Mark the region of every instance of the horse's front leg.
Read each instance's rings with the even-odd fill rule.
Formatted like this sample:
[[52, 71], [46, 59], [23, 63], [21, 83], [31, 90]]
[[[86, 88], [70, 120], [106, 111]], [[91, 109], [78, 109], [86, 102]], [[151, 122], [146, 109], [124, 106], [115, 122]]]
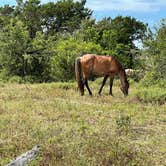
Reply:
[[89, 95], [93, 96], [92, 95], [92, 93], [89, 87], [87, 79], [86, 80], [85, 78], [84, 83], [89, 93]]
[[113, 76], [110, 76], [110, 88], [109, 95], [113, 96], [112, 91], [113, 82], [114, 78]]
[[103, 80], [102, 84], [99, 90], [98, 94], [101, 95], [102, 90], [105, 84], [108, 77], [108, 75], [106, 75]]

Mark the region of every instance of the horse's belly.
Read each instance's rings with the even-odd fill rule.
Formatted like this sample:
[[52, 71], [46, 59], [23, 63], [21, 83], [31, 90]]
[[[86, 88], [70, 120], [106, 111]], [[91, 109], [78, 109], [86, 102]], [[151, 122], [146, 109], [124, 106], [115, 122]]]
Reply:
[[94, 69], [93, 74], [99, 76], [110, 75], [111, 73], [111, 71], [110, 70], [106, 70], [101, 68], [99, 69]]

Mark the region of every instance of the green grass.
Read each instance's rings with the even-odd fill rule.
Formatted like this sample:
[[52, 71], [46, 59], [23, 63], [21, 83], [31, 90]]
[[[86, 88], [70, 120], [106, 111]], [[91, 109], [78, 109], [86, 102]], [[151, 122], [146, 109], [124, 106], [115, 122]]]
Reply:
[[166, 90], [164, 90], [164, 88], [154, 86], [150, 87], [142, 88], [141, 91], [137, 91], [136, 94], [136, 95], [138, 98], [140, 100], [144, 102], [149, 102], [153, 103], [164, 104], [166, 101]]
[[[77, 90], [75, 83], [62, 83], [40, 84], [0, 84], [0, 165], [4, 165], [8, 163], [17, 156], [27, 151], [36, 145], [40, 145], [40, 153], [36, 159], [28, 164], [32, 166], [43, 165], [43, 166], [50, 165], [50, 166], [69, 165], [87, 166], [104, 165], [165, 165], [166, 160], [166, 103], [151, 102], [151, 100], [140, 100], [137, 98], [145, 93], [145, 89], [139, 87], [136, 83], [131, 84], [129, 95], [127, 98], [124, 98], [118, 86], [120, 82], [116, 81], [113, 87], [114, 97], [108, 95], [108, 84], [104, 90], [102, 96], [98, 96], [97, 92], [99, 88], [100, 79], [93, 83], [89, 83], [94, 94], [91, 98], [87, 93], [82, 97]], [[149, 88], [150, 92], [156, 90]]]

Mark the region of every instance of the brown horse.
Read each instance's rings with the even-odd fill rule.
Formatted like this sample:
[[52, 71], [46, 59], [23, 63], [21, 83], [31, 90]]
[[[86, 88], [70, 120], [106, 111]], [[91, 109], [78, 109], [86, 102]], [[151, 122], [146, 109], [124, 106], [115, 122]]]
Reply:
[[112, 89], [114, 77], [115, 75], [119, 75], [121, 83], [121, 89], [124, 95], [127, 96], [128, 94], [129, 82], [128, 84], [127, 77], [125, 71], [120, 63], [115, 57], [111, 56], [106, 56], [91, 54], [86, 54], [81, 57], [77, 58], [75, 62], [75, 68], [76, 78], [81, 95], [84, 95], [84, 85], [85, 85], [89, 93], [89, 95], [92, 95], [92, 93], [88, 85], [88, 79], [93, 76], [104, 76], [104, 78], [101, 86], [99, 90], [98, 94], [101, 94], [103, 88], [108, 77], [110, 77], [110, 89], [109, 94], [112, 95]]

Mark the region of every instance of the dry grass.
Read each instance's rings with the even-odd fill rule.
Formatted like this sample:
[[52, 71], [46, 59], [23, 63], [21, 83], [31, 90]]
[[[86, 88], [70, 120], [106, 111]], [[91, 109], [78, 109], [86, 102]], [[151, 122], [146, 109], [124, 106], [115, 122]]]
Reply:
[[105, 87], [102, 97], [97, 95], [98, 85], [99, 80], [94, 83], [89, 83], [95, 96], [89, 97], [87, 93], [82, 98], [79, 94], [74, 83], [31, 84], [0, 84], [0, 165], [4, 165], [10, 162], [13, 158], [30, 149], [35, 145], [41, 145], [41, 152], [37, 159], [29, 164], [34, 166], [41, 165], [45, 166], [48, 165], [109, 165], [165, 165], [166, 161], [166, 104], [148, 103], [139, 102], [134, 94], [139, 90], [136, 84], [131, 85], [129, 97], [124, 98], [119, 89], [117, 82], [113, 88], [114, 97], [107, 95], [108, 87]]

